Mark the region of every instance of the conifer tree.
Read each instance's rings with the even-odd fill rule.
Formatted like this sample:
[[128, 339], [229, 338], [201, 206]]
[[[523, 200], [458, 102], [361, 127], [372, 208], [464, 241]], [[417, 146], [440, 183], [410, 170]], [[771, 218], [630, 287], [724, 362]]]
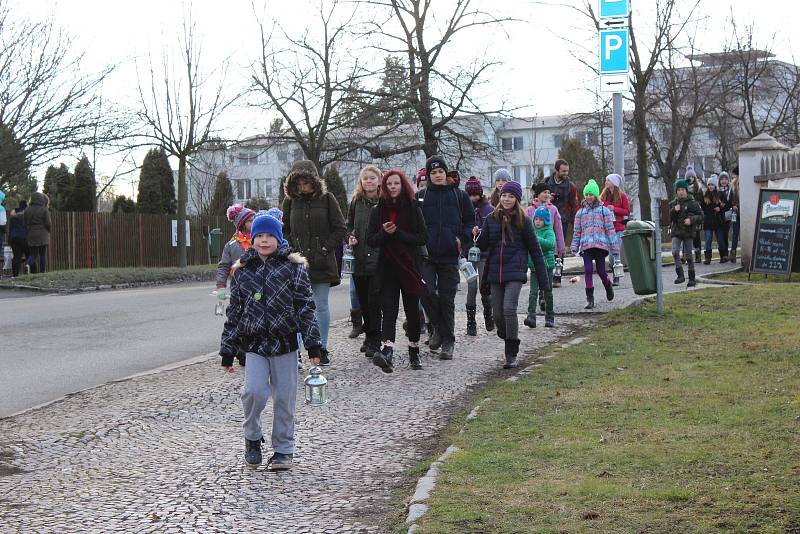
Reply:
[[176, 212], [176, 204], [173, 175], [166, 153], [161, 149], [154, 148], [149, 151], [145, 157], [140, 172], [137, 200], [137, 208], [140, 213], [150, 213], [159, 214]]
[[332, 193], [337, 200], [343, 214], [347, 213], [348, 205], [347, 191], [336, 167], [332, 165], [327, 167], [323, 175], [323, 179], [325, 183], [327, 190]]
[[96, 208], [96, 198], [97, 190], [94, 172], [87, 157], [84, 155], [76, 165], [72, 179], [72, 183], [66, 198], [66, 211], [85, 212], [93, 212]]

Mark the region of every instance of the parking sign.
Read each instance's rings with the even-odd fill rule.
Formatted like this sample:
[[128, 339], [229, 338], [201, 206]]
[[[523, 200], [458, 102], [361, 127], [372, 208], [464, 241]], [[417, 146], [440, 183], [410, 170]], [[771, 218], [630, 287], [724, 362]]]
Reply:
[[629, 63], [628, 48], [629, 38], [627, 29], [600, 30], [600, 60], [599, 64], [600, 75], [628, 73]]

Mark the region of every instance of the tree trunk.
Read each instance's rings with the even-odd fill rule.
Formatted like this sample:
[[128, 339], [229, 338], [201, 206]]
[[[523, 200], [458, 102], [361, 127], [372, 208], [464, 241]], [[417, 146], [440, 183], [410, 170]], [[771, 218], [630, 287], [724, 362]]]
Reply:
[[187, 155], [179, 155], [178, 180], [178, 195], [177, 218], [177, 252], [178, 268], [187, 268], [187, 258], [186, 235], [185, 231], [187, 216], [186, 212], [187, 204], [186, 165]]

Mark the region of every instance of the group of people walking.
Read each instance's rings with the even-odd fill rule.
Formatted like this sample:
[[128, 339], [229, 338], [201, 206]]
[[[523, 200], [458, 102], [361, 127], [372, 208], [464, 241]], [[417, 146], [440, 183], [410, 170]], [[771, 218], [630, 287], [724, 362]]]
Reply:
[[16, 207], [8, 211], [3, 206], [5, 199], [5, 194], [0, 190], [0, 251], [6, 241], [12, 250], [12, 260], [11, 264], [12, 276], [16, 277], [22, 274], [47, 272], [48, 254], [51, 219], [48, 207], [49, 199], [45, 194], [38, 192], [31, 193], [30, 203], [24, 199], [19, 201]]
[[427, 331], [427, 343], [442, 361], [455, 358], [455, 299], [464, 262], [472, 261], [478, 276], [468, 281], [466, 302], [467, 336], [477, 336], [477, 307], [480, 294], [485, 329], [497, 332], [504, 345], [505, 368], [516, 368], [520, 348], [518, 300], [530, 271], [531, 289], [525, 326], [536, 328], [537, 305], [543, 309], [545, 327], [555, 327], [553, 288], [561, 285], [554, 266], [569, 252], [583, 256], [586, 275], [587, 308], [594, 307], [593, 273], [596, 268], [610, 301], [614, 282], [605, 271], [606, 258], [619, 256], [619, 239], [615, 231], [629, 214], [629, 204], [617, 175], [609, 175], [602, 193], [594, 179], [586, 185], [580, 205], [567, 162], [559, 159], [553, 178], [534, 186], [531, 206], [523, 208], [523, 189], [504, 168], [494, 172], [494, 189], [487, 196], [479, 179], [472, 177], [460, 189], [460, 177], [441, 156], [431, 156], [416, 176], [416, 188], [401, 169], [382, 170], [372, 164], [362, 169], [345, 217], [332, 194], [327, 191], [313, 162], [298, 161], [286, 176], [284, 209], [257, 213], [236, 206], [227, 214], [238, 230], [223, 252], [217, 284], [223, 290], [232, 272], [230, 301], [220, 349], [224, 369], [231, 373], [235, 357], [246, 367], [242, 397], [245, 416], [246, 463], [260, 465], [262, 435], [260, 413], [271, 395], [275, 397], [272, 442], [275, 453], [268, 461], [269, 469], [289, 469], [292, 463], [294, 423], [294, 388], [298, 373], [296, 362], [300, 343], [304, 344], [313, 365], [329, 365], [328, 338], [330, 324], [329, 291], [341, 281], [336, 249], [344, 242], [352, 251], [351, 296], [354, 334], [365, 333], [361, 351], [386, 374], [394, 371], [399, 309], [403, 304], [410, 368], [421, 371], [420, 344], [423, 331]]

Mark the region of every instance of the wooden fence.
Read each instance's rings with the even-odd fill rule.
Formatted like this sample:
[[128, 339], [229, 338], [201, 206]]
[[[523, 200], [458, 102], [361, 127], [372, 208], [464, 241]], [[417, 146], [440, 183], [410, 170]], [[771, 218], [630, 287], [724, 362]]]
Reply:
[[[172, 223], [175, 215], [73, 212], [51, 212], [51, 225], [48, 270], [121, 267], [177, 267], [177, 247], [172, 246]], [[223, 216], [189, 216], [188, 220], [190, 228], [190, 244], [187, 248], [187, 265], [209, 264], [208, 232], [217, 227], [222, 230], [222, 245], [234, 231], [233, 225]], [[219, 251], [212, 252], [215, 256]]]

